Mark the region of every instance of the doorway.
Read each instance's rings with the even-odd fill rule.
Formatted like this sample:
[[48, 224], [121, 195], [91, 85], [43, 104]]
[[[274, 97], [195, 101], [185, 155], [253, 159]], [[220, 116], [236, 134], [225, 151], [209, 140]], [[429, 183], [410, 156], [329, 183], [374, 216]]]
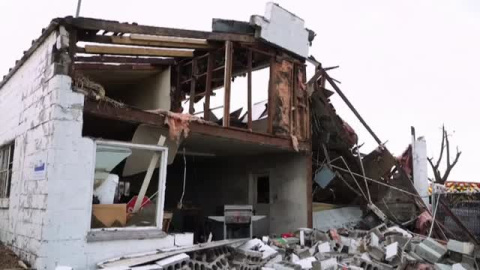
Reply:
[[249, 202], [253, 207], [254, 211], [254, 215], [259, 216], [266, 216], [262, 219], [253, 223], [253, 236], [260, 237], [269, 235], [270, 223], [270, 207], [272, 198], [271, 197], [271, 181], [269, 173], [261, 173], [257, 174], [252, 174], [250, 178]]

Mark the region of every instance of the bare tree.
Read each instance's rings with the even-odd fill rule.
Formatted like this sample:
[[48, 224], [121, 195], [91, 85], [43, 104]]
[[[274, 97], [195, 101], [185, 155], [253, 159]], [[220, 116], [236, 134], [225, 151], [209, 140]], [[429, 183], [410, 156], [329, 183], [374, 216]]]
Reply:
[[[432, 168], [434, 175], [434, 181], [439, 184], [444, 184], [447, 180], [450, 173], [453, 168], [457, 163], [462, 152], [457, 148], [457, 153], [452, 163], [450, 157], [450, 146], [449, 141], [448, 134], [444, 126], [442, 126], [442, 138], [440, 154], [438, 159], [434, 165], [433, 158], [427, 158]], [[439, 167], [441, 163], [444, 151], [446, 151], [446, 169], [442, 177]]]

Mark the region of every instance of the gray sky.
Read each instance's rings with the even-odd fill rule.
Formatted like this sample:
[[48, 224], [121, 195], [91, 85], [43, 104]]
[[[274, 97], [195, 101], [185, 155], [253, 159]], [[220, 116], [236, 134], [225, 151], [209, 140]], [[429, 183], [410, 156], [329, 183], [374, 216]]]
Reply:
[[[410, 126], [415, 126], [418, 134], [427, 138], [429, 156], [435, 155], [439, 152], [442, 122], [452, 134], [452, 151], [458, 144], [463, 153], [459, 163], [452, 173], [450, 180], [477, 181], [477, 153], [480, 153], [480, 147], [476, 140], [478, 136], [479, 94], [476, 74], [480, 71], [480, 2], [473, 0], [401, 0], [391, 1], [357, 0], [283, 1], [278, 3], [304, 19], [307, 27], [318, 33], [310, 52], [326, 66], [341, 65], [331, 75], [342, 82], [341, 88], [381, 139], [388, 142], [386, 146], [396, 154], [400, 154], [410, 142]], [[94, 17], [142, 24], [191, 29], [210, 30], [212, 17], [247, 21], [252, 14], [264, 14], [265, 1], [255, 0], [229, 1], [193, 1], [103, 0], [99, 1], [83, 0], [81, 16]], [[3, 76], [47, 25], [52, 18], [75, 14], [76, 0], [52, 0], [46, 1], [0, 0], [0, 25], [4, 26], [2, 30], [3, 41], [0, 46], [0, 74]], [[356, 129], [361, 141], [366, 143], [361, 151], [368, 152], [376, 145], [363, 128], [336, 95], [332, 100], [340, 115]], [[254, 100], [263, 99], [259, 93]]]

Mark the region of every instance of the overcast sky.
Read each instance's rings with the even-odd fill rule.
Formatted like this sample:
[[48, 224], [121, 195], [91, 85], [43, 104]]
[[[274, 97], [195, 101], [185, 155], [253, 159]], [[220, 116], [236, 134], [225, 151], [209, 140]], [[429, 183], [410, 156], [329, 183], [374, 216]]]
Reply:
[[[387, 147], [398, 155], [405, 149], [410, 141], [410, 126], [416, 126], [417, 134], [426, 136], [429, 156], [437, 155], [440, 146], [441, 128], [443, 122], [452, 134], [452, 151], [458, 145], [463, 153], [458, 165], [451, 175], [451, 180], [478, 181], [477, 165], [480, 148], [478, 141], [480, 107], [477, 78], [480, 71], [480, 2], [473, 0], [405, 0], [389, 1], [351, 0], [289, 1], [276, 1], [305, 20], [307, 27], [318, 33], [309, 52], [325, 66], [341, 65], [331, 76], [341, 81], [341, 88], [381, 139], [388, 142]], [[228, 1], [193, 1], [103, 0], [99, 1], [83, 0], [81, 15], [85, 17], [94, 17], [142, 24], [191, 29], [211, 30], [211, 18], [224, 18], [247, 21], [251, 14], [264, 14], [265, 1], [254, 0]], [[52, 18], [75, 14], [77, 0], [28, 1], [24, 0], [0, 0], [0, 24], [2, 28], [2, 41], [0, 45], [0, 74], [4, 75], [13, 64], [40, 34], [42, 28], [46, 27]], [[362, 150], [368, 153], [376, 144], [339, 98], [335, 96], [333, 100], [339, 114], [356, 129], [361, 141], [366, 143]]]

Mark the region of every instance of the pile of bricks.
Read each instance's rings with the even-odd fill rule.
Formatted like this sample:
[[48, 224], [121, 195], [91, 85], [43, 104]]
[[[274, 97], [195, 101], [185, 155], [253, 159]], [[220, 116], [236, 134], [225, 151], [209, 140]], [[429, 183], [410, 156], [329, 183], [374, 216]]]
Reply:
[[431, 238], [423, 236], [415, 235], [397, 226], [387, 227], [384, 223], [369, 230], [349, 229], [331, 229], [327, 231], [319, 231], [305, 228], [279, 238], [262, 237], [262, 239], [252, 239], [235, 245], [218, 247], [182, 253], [142, 266], [137, 269], [193, 269], [214, 270], [228, 269], [245, 270], [292, 270], [309, 269], [318, 270], [353, 269], [379, 270], [400, 269], [473, 270], [478, 268], [477, 259], [480, 259], [480, 249], [473, 244], [454, 240], [442, 243]]

